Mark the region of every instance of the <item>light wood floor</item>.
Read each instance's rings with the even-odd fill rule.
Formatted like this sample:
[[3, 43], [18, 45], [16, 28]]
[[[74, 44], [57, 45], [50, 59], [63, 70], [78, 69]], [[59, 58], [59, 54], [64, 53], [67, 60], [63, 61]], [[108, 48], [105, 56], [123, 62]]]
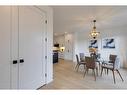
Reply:
[[74, 69], [75, 63], [71, 62], [72, 61], [63, 60], [59, 60], [59, 63], [54, 64], [54, 81], [46, 85], [39, 89], [127, 89], [127, 70], [125, 69], [120, 69], [121, 75], [123, 76], [124, 82], [122, 82], [118, 74], [116, 73], [115, 72], [116, 78], [116, 84], [113, 83], [113, 80], [112, 73], [110, 70], [108, 75], [104, 74], [106, 73], [104, 71], [102, 76], [101, 78], [100, 73], [99, 71], [99, 75], [96, 80], [95, 82], [94, 79], [94, 78], [91, 70], [90, 72], [89, 70], [88, 74], [86, 74], [85, 78], [83, 77], [84, 71], [83, 67], [81, 66], [78, 73]]

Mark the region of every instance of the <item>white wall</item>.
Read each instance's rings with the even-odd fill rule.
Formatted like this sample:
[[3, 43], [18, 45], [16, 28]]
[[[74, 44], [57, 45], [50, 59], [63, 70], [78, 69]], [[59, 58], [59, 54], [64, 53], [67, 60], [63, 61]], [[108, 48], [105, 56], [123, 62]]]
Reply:
[[65, 59], [69, 60], [73, 60], [73, 34], [71, 33], [69, 34], [65, 34], [65, 54], [64, 52], [65, 56]]
[[[121, 66], [126, 67], [127, 67], [127, 47], [126, 49], [127, 43], [127, 39], [126, 34], [127, 36], [126, 30], [127, 30], [126, 28], [122, 28], [120, 29], [115, 29], [99, 30], [100, 33], [101, 31], [101, 33], [98, 39], [98, 44], [99, 48], [98, 49], [101, 54], [101, 55], [103, 59], [107, 59], [109, 58], [109, 54], [117, 54], [119, 56], [121, 64]], [[74, 41], [74, 45], [75, 49], [74, 50], [73, 61], [76, 61], [75, 56], [75, 54], [79, 54], [81, 52], [86, 54], [84, 55], [89, 55], [89, 49], [88, 51], [90, 37], [89, 36], [89, 32], [77, 32], [79, 31], [75, 32], [74, 37], [75, 37]], [[115, 44], [116, 48], [114, 49], [103, 49], [102, 46], [102, 39], [105, 38], [114, 38], [115, 40]]]
[[59, 43], [60, 46], [65, 45], [65, 40], [64, 42], [65, 36], [63, 35], [59, 35], [61, 36], [54, 36], [53, 41], [54, 44]]

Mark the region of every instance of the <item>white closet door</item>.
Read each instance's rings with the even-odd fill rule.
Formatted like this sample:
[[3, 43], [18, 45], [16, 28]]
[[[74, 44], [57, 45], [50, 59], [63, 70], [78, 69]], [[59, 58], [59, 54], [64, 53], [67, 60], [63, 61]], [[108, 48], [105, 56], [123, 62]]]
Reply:
[[11, 65], [11, 82], [10, 80], [11, 84], [11, 89], [17, 89], [18, 87], [18, 64], [19, 66], [18, 61], [18, 55], [19, 57], [18, 50], [18, 8], [16, 7], [11, 7], [11, 20], [12, 18], [11, 23], [11, 32], [12, 30], [11, 35], [11, 53], [12, 51], [11, 56], [12, 61], [15, 60], [17, 60], [17, 64], [15, 64]]
[[19, 7], [19, 57], [20, 59], [24, 59], [24, 61], [23, 63], [19, 63], [19, 89], [36, 89], [41, 86], [45, 84], [45, 76], [44, 78], [45, 73], [44, 71], [45, 65], [43, 61], [44, 59], [44, 37], [45, 37], [44, 33], [45, 33], [44, 29], [45, 23], [44, 24], [45, 19], [45, 15], [41, 12], [35, 8], [31, 7]]
[[5, 6], [7, 7], [5, 7], [1, 6], [0, 9], [0, 89], [9, 89], [11, 84], [10, 83], [10, 73], [11, 57], [10, 58], [11, 53], [10, 48], [11, 44], [10, 46], [11, 40], [11, 35], [10, 37], [11, 33], [11, 24], [10, 26], [11, 20], [11, 12], [10, 14], [11, 10], [10, 7]]

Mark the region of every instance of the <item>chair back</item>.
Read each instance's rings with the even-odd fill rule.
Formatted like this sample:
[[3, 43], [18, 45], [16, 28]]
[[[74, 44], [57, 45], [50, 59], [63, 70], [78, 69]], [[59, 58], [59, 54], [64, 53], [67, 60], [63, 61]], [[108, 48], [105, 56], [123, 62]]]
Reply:
[[91, 53], [90, 56], [96, 60], [97, 56], [96, 57], [96, 53]]
[[76, 58], [78, 64], [79, 62], [79, 58], [77, 54], [76, 53]]
[[84, 61], [85, 55], [84, 57], [84, 53], [79, 53], [80, 61]]
[[114, 55], [110, 54], [109, 59], [109, 60], [111, 63], [115, 63], [115, 62], [117, 55]]
[[109, 58], [109, 62], [113, 64], [113, 69], [115, 66], [116, 61], [115, 63], [117, 56], [118, 55], [114, 55], [110, 54]]
[[120, 67], [120, 60], [117, 56], [116, 58], [114, 66], [114, 69], [119, 69]]
[[95, 63], [95, 59], [91, 57], [85, 57], [86, 67], [89, 68], [94, 69], [96, 65]]

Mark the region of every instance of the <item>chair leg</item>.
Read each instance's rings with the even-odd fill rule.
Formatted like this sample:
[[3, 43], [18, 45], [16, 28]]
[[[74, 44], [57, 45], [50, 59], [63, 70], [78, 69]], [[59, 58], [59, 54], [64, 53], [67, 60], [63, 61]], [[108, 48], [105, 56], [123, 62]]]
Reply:
[[79, 64], [76, 64], [75, 69], [76, 70], [78, 65]]
[[78, 64], [77, 67], [77, 73], [80, 65], [81, 64]]
[[95, 69], [93, 69], [94, 77], [94, 78], [96, 82], [96, 78]]
[[124, 81], [119, 71], [120, 70], [116, 70], [121, 78], [122, 80], [123, 81]]
[[89, 70], [90, 69], [87, 69], [87, 75]]
[[104, 67], [105, 71], [105, 75], [106, 73], [106, 69]]
[[101, 71], [101, 75], [102, 77], [103, 68], [102, 66]]
[[101, 63], [99, 61], [99, 71], [101, 68]]
[[116, 83], [115, 78], [114, 70], [112, 70], [114, 82], [114, 85]]
[[107, 70], [107, 76], [108, 74], [108, 68]]
[[86, 68], [84, 64], [84, 70]]
[[96, 73], [98, 77], [98, 68], [96, 68]]
[[83, 76], [84, 78], [86, 74], [86, 73], [88, 70], [88, 69], [87, 67]]

